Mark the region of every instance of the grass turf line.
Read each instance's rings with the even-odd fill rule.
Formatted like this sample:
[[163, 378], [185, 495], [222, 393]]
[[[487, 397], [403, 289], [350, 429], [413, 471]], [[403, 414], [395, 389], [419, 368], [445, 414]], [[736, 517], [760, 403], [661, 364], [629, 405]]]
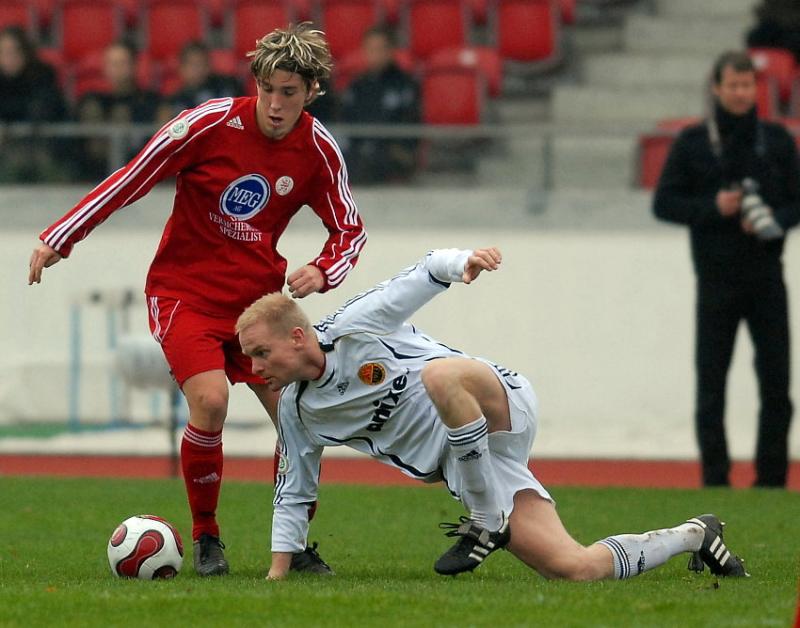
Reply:
[[666, 566], [625, 582], [609, 581], [585, 584], [546, 581], [504, 551], [492, 556], [476, 572], [449, 579], [433, 573], [432, 563], [451, 543], [437, 528], [438, 521], [455, 521], [463, 509], [440, 488], [321, 486], [321, 506], [312, 526], [311, 540], [319, 540], [321, 556], [338, 572], [336, 578], [293, 577], [279, 584], [264, 581], [268, 561], [271, 489], [263, 484], [228, 482], [223, 487], [219, 515], [232, 573], [226, 578], [200, 579], [192, 571], [190, 549], [177, 580], [160, 582], [128, 581], [112, 577], [104, 554], [108, 537], [119, 522], [133, 514], [154, 513], [175, 523], [190, 546], [190, 522], [182, 484], [173, 480], [121, 480], [0, 477], [0, 626], [64, 626], [222, 626], [253, 625], [308, 626], [606, 626], [790, 626], [796, 600], [800, 538], [796, 531], [800, 512], [796, 495], [780, 491], [596, 489], [558, 488], [553, 492], [568, 530], [584, 544], [614, 533], [637, 532], [678, 523], [687, 517], [713, 511], [727, 521], [726, 542], [745, 558], [753, 577], [746, 580], [723, 580], [687, 572], [685, 556], [675, 557]]

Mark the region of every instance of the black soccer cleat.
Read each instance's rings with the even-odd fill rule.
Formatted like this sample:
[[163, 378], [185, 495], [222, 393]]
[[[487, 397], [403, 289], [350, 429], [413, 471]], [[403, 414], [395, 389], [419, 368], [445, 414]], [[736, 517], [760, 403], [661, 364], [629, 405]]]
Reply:
[[335, 575], [335, 573], [323, 560], [317, 551], [318, 543], [314, 542], [311, 547], [306, 547], [305, 550], [293, 554], [290, 566], [290, 571], [316, 574], [321, 575]]
[[699, 573], [703, 571], [704, 565], [708, 565], [712, 574], [727, 577], [749, 577], [744, 565], [744, 561], [737, 556], [730, 553], [723, 541], [723, 530], [725, 523], [720, 521], [718, 517], [712, 514], [705, 514], [688, 520], [687, 523], [698, 525], [704, 530], [704, 537], [701, 547], [697, 552], [693, 552], [689, 560], [688, 569]]
[[209, 576], [224, 575], [229, 572], [229, 566], [224, 556], [223, 550], [225, 546], [218, 537], [205, 533], [203, 533], [198, 540], [193, 543], [193, 559], [195, 571], [201, 576]]
[[510, 530], [508, 520], [504, 517], [500, 529], [494, 532], [479, 526], [473, 521], [462, 515], [458, 523], [439, 523], [440, 528], [450, 530], [444, 534], [450, 537], [458, 536], [462, 537], [437, 560], [434, 566], [436, 572], [443, 575], [455, 575], [462, 572], [471, 571], [478, 567], [489, 554], [506, 546], [510, 540]]

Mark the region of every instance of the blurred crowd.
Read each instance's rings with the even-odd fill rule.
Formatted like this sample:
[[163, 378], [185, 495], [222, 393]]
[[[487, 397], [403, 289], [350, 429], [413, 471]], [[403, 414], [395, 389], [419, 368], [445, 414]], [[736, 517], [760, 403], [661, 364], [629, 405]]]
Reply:
[[[125, 38], [113, 42], [98, 55], [96, 75], [82, 81], [69, 97], [64, 93], [55, 69], [38, 54], [34, 43], [22, 27], [11, 26], [0, 29], [0, 123], [78, 122], [93, 125], [140, 123], [154, 128], [186, 110], [213, 98], [255, 95], [255, 86], [250, 76], [217, 70], [208, 45], [202, 41], [190, 41], [181, 49], [175, 72], [163, 82], [160, 92], [144, 88], [142, 77], [147, 72], [133, 43]], [[362, 39], [363, 66], [342, 91], [335, 93], [332, 85], [325, 85], [326, 95], [311, 105], [308, 110], [325, 124], [336, 122], [386, 124], [420, 122], [419, 91], [415, 77], [395, 62], [395, 44], [392, 30], [379, 25], [368, 30]], [[85, 138], [40, 137], [27, 135], [23, 138], [0, 138], [0, 182], [88, 180], [99, 180], [109, 173], [109, 139], [102, 134]], [[416, 140], [370, 139], [342, 141], [353, 183], [371, 183], [406, 180], [416, 168]], [[148, 137], [149, 133], [128, 145], [124, 159], [132, 157]]]

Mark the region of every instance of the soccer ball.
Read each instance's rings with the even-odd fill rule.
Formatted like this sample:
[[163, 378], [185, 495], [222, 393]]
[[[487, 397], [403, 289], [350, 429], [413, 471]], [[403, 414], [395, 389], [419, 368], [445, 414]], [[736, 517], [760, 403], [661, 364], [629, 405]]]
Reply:
[[107, 553], [111, 570], [115, 576], [121, 577], [147, 579], [172, 578], [176, 576], [181, 568], [183, 560], [183, 543], [178, 531], [168, 522], [159, 517], [151, 515], [137, 515], [127, 519], [117, 526], [108, 542]]

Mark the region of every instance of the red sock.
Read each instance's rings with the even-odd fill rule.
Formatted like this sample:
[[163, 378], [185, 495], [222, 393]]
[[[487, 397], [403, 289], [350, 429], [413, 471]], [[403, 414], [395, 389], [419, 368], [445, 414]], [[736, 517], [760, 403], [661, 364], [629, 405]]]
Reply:
[[[276, 444], [273, 460], [273, 485], [277, 484], [277, 477], [279, 468], [280, 458], [279, 443]], [[317, 509], [318, 502], [314, 501], [307, 509], [309, 523], [313, 518]]]
[[219, 528], [215, 516], [220, 490], [223, 468], [222, 432], [207, 432], [188, 424], [185, 430], [181, 444], [181, 458], [182, 470], [193, 521], [192, 538], [196, 541], [204, 532], [219, 537]]

